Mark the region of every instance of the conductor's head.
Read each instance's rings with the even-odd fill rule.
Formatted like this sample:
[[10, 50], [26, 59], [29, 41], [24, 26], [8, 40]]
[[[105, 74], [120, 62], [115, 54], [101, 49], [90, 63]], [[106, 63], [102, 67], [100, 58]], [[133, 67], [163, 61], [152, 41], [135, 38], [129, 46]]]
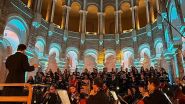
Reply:
[[27, 49], [26, 45], [22, 44], [19, 44], [17, 50], [18, 51], [24, 53], [25, 53], [26, 47]]

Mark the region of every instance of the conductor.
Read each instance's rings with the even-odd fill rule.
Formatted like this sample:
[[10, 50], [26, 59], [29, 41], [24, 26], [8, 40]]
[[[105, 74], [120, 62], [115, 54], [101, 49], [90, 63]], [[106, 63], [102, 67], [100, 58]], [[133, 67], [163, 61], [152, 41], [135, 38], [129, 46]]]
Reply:
[[[6, 67], [9, 72], [5, 83], [25, 83], [25, 72], [28, 71], [32, 71], [39, 66], [36, 64], [32, 66], [29, 65], [28, 58], [25, 54], [25, 51], [27, 47], [25, 46], [27, 45], [21, 44], [20, 44], [17, 49], [17, 52], [14, 54], [8, 57], [5, 63]], [[19, 96], [23, 95], [23, 87], [4, 87], [3, 94], [3, 95], [12, 96]]]

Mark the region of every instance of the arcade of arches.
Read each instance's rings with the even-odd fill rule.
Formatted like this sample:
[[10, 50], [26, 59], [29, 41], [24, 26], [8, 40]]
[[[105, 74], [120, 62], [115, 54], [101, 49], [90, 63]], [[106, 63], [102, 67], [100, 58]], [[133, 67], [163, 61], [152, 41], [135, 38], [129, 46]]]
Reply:
[[30, 64], [37, 62], [41, 65], [42, 70], [48, 70], [57, 71], [57, 69], [63, 70], [66, 68], [73, 72], [77, 69], [82, 72], [86, 67], [90, 72], [95, 68], [102, 72], [103, 67], [107, 67], [107, 71], [120, 70], [120, 67], [124, 68], [130, 68], [131, 66], [149, 68], [150, 66], [159, 67], [163, 67], [175, 77], [180, 77], [184, 76], [185, 62], [185, 28], [184, 24], [185, 20], [185, 0], [0, 0], [0, 51], [1, 49], [0, 62], [2, 62], [8, 56], [15, 52], [18, 44], [23, 43], [28, 46], [27, 52], [26, 52], [30, 60]]

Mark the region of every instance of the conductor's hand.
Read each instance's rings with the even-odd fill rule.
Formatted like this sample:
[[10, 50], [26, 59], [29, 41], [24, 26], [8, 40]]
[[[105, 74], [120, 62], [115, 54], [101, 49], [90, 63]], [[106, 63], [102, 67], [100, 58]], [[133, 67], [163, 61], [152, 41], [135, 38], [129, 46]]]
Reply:
[[37, 64], [32, 65], [35, 67], [33, 68], [38, 68], [40, 66]]

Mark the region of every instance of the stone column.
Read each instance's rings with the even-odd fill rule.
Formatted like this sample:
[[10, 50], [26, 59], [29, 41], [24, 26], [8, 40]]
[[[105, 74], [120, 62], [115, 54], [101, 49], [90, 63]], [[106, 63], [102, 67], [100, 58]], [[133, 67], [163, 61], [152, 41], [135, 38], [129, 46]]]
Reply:
[[34, 13], [34, 17], [32, 22], [32, 26], [36, 27], [34, 28], [39, 28], [41, 24], [42, 17], [41, 12], [42, 4], [43, 0], [36, 0], [35, 3]]
[[62, 15], [61, 28], [64, 29], [65, 29], [65, 25], [66, 13], [66, 6], [64, 6], [66, 5], [62, 6]]
[[151, 26], [150, 21], [150, 13], [149, 9], [150, 11], [149, 6], [149, 0], [145, 0], [146, 6], [146, 10], [147, 24], [147, 29], [146, 27], [147, 30], [145, 31], [149, 32], [146, 34], [149, 36], [151, 36], [151, 30], [150, 32], [151, 28], [150, 24]]
[[[149, 37], [150, 43], [151, 57], [153, 61], [155, 56], [154, 42], [152, 32], [150, 18], [150, 13], [149, 0], [145, 0], [146, 5], [146, 9], [147, 23], [146, 28], [147, 36]], [[155, 63], [150, 63], [153, 64]], [[152, 62], [152, 61], [151, 60], [151, 62]]]
[[49, 22], [50, 15], [51, 11], [52, 0], [49, 0], [49, 2], [47, 8], [46, 19], [45, 20]]
[[150, 19], [149, 6], [149, 0], [145, 0], [146, 8], [146, 12], [147, 20], [147, 24], [150, 24]]
[[180, 0], [175, 0], [176, 8], [178, 9], [176, 9], [178, 13], [179, 17], [181, 20], [181, 24], [184, 25], [184, 19], [181, 3], [180, 5]]
[[82, 32], [82, 26], [83, 14], [82, 10], [79, 11], [80, 16], [79, 27], [79, 32]]
[[122, 10], [119, 10], [119, 33], [120, 33], [124, 32], [122, 30]]
[[50, 24], [48, 34], [49, 36], [53, 35], [54, 29], [54, 23], [53, 22], [55, 9], [55, 5], [57, 0], [53, 0], [52, 7], [51, 16], [50, 20]]
[[64, 37], [63, 37], [65, 42], [66, 40], [67, 42], [68, 34], [68, 29], [69, 17], [69, 13], [71, 9], [71, 8], [72, 7], [66, 6], [66, 15], [65, 24]]
[[58, 0], [51, 0], [53, 1], [52, 6], [51, 18], [50, 22], [53, 23], [54, 15], [55, 9], [55, 5], [57, 1]]
[[99, 36], [99, 40], [98, 53], [98, 60], [97, 67], [99, 71], [103, 69], [104, 65], [104, 49], [103, 45], [104, 31], [104, 20], [103, 5], [103, 0], [100, 0], [100, 10], [98, 14], [98, 18], [99, 24], [98, 22], [99, 26], [98, 24], [99, 29], [98, 27], [99, 34], [98, 32]]
[[81, 10], [80, 13], [81, 11], [81, 15], [80, 19], [81, 18], [80, 22], [81, 26], [80, 24], [81, 29], [80, 27], [81, 32], [80, 30], [81, 36], [81, 44], [84, 44], [85, 40], [86, 30], [86, 21], [87, 11]]
[[135, 10], [136, 14], [135, 12], [136, 18], [136, 28], [139, 29], [140, 27], [139, 19], [138, 12], [138, 5], [137, 7], [136, 5]]
[[134, 7], [131, 7], [132, 15], [132, 27], [134, 31], [136, 28], [135, 22], [136, 24], [135, 17], [135, 11]]
[[121, 56], [120, 45], [120, 41], [119, 37], [120, 33], [119, 35], [120, 32], [120, 28], [119, 30], [120, 27], [119, 27], [121, 23], [119, 20], [120, 15], [119, 17], [120, 11], [118, 9], [119, 5], [118, 4], [118, 0], [115, 0], [116, 9], [115, 14], [115, 35], [116, 49], [115, 48], [116, 52], [116, 61], [115, 65], [116, 63], [116, 68], [119, 69], [120, 69], [121, 65]]
[[135, 61], [134, 59], [134, 64], [137, 68], [138, 66], [139, 62], [138, 64], [138, 60], [139, 56], [138, 58], [139, 54], [138, 52], [137, 54], [138, 50], [137, 38], [136, 34], [137, 36], [136, 31], [136, 27], [135, 22], [136, 24], [135, 17], [135, 11], [134, 0], [131, 0], [131, 4], [132, 8], [131, 6], [132, 16], [132, 29], [133, 27], [132, 34], [133, 46], [134, 52], [136, 52], [134, 55]]
[[115, 34], [119, 33], [119, 11], [115, 11]]

